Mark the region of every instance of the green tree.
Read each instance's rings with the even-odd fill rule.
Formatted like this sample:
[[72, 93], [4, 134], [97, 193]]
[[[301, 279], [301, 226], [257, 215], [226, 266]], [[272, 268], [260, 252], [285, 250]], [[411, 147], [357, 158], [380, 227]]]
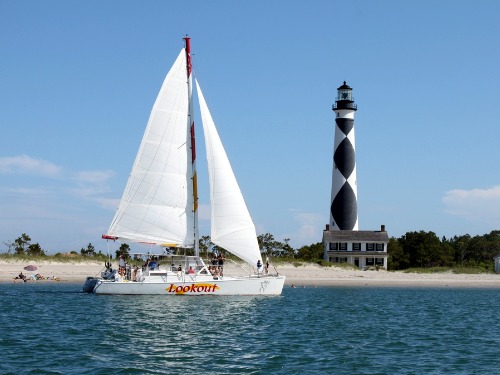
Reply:
[[209, 251], [211, 254], [213, 251], [214, 244], [211, 241], [211, 240], [210, 236], [202, 236], [199, 240], [199, 244], [200, 254], [205, 253], [208, 259], [208, 255]]
[[10, 254], [11, 254], [13, 248], [15, 248], [15, 242], [3, 242], [7, 247], [7, 252], [5, 253]]
[[257, 236], [260, 251], [270, 257], [282, 257], [284, 253], [284, 244], [280, 242], [275, 240], [273, 234], [268, 233]]
[[34, 243], [36, 244], [30, 244], [26, 250], [26, 254], [32, 256], [45, 256], [45, 252], [44, 251], [38, 243]]
[[293, 258], [296, 256], [296, 252], [289, 244], [290, 239], [288, 238], [286, 238], [283, 240], [284, 242], [282, 250], [282, 256], [284, 257]]
[[434, 232], [429, 232], [421, 231], [419, 232], [408, 232], [403, 236], [399, 240], [404, 252], [408, 254], [410, 262], [410, 267], [427, 267], [438, 264], [440, 262], [441, 254], [441, 242]]
[[471, 236], [467, 234], [460, 236], [456, 236], [451, 239], [447, 241], [453, 248], [453, 259], [456, 264], [462, 265], [466, 262], [467, 250], [471, 237]]
[[409, 253], [405, 252], [402, 245], [398, 240], [393, 237], [390, 237], [388, 245], [388, 270], [400, 270], [408, 268], [410, 265]]
[[119, 257], [121, 254], [126, 260], [129, 258], [130, 254], [130, 247], [128, 244], [124, 243], [123, 242], [120, 246], [120, 247], [116, 252], [116, 258], [120, 258]]
[[324, 253], [324, 246], [322, 242], [320, 242], [310, 245], [303, 246], [297, 250], [297, 257], [306, 261], [317, 261], [323, 259]]
[[95, 250], [95, 248], [90, 242], [87, 247], [87, 249], [82, 248], [80, 252], [82, 256], [88, 256], [86, 257], [94, 256], [96, 255]]
[[31, 239], [27, 234], [23, 233], [21, 236], [14, 241], [15, 247], [15, 253], [18, 255], [24, 254], [27, 248], [29, 247]]

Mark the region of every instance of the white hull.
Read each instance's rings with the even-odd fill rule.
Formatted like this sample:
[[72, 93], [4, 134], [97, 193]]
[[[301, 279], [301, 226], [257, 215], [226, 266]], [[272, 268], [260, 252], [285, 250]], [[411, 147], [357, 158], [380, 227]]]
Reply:
[[216, 280], [208, 276], [186, 277], [183, 281], [174, 277], [170, 280], [164, 280], [160, 277], [149, 278], [142, 282], [124, 281], [114, 282], [116, 281], [99, 280], [93, 290], [94, 294], [131, 295], [236, 295], [280, 295], [284, 286], [285, 276], [265, 276], [237, 277], [226, 277]]

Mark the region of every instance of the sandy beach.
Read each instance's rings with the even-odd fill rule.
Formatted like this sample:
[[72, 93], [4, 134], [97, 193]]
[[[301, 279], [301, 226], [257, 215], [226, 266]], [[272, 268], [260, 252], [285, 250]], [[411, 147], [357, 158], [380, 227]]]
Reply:
[[[309, 263], [298, 266], [290, 264], [284, 264], [277, 267], [278, 272], [286, 276], [286, 286], [304, 287], [309, 286], [381, 286], [414, 287], [465, 287], [500, 288], [500, 274], [468, 274], [438, 273], [426, 274], [384, 271], [383, 270], [375, 271], [348, 270], [337, 267], [322, 267], [316, 264]], [[36, 266], [37, 270], [33, 272], [22, 270], [28, 263], [15, 261], [0, 261], [0, 282], [14, 282], [13, 279], [22, 271], [27, 276], [38, 273], [50, 279], [36, 281], [30, 280], [30, 282], [60, 282], [83, 283], [86, 277], [99, 275], [103, 267], [103, 263], [83, 262], [40, 262], [30, 263]]]

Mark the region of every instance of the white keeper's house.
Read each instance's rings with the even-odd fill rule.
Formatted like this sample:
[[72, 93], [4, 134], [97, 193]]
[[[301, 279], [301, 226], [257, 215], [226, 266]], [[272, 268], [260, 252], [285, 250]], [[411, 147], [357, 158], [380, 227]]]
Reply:
[[330, 230], [328, 224], [323, 234], [323, 243], [325, 247], [325, 260], [335, 263], [346, 263], [353, 264], [361, 269], [381, 267], [387, 270], [387, 247], [389, 238], [384, 226], [382, 225], [380, 231]]

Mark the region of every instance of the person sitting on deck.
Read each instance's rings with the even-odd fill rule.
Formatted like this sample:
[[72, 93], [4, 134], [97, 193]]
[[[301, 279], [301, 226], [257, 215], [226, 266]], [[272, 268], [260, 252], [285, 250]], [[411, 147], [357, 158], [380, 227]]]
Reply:
[[188, 274], [195, 274], [195, 270], [191, 267], [193, 266], [190, 266], [188, 272]]
[[180, 264], [177, 269], [177, 277], [180, 279], [182, 276], [182, 267]]
[[213, 279], [216, 280], [219, 278], [219, 269], [216, 267], [215, 267], [212, 274], [213, 275]]

